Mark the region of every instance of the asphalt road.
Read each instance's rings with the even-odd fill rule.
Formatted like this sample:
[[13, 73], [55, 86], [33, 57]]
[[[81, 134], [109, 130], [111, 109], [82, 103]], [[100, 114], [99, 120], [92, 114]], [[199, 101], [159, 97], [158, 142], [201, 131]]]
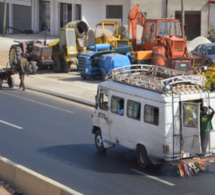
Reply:
[[182, 179], [177, 173], [177, 168], [165, 163], [162, 167], [145, 170], [140, 170], [135, 159], [135, 153], [126, 149], [119, 147], [113, 149], [107, 150], [106, 154], [99, 154], [96, 150], [94, 143], [94, 137], [91, 132], [92, 126], [91, 118], [92, 108], [40, 94], [28, 91], [24, 92], [16, 89], [2, 88], [0, 92], [0, 155], [50, 178], [67, 186], [81, 193], [89, 195], [116, 195], [169, 194], [208, 194], [215, 194], [214, 188], [215, 184], [215, 165], [210, 166], [208, 170], [194, 175], [190, 178], [186, 177]]

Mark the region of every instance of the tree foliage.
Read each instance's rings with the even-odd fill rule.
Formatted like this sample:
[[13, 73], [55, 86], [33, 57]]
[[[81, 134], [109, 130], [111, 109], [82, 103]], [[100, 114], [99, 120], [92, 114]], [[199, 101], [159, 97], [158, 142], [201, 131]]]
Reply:
[[215, 28], [210, 28], [210, 33], [207, 38], [212, 42], [215, 42]]

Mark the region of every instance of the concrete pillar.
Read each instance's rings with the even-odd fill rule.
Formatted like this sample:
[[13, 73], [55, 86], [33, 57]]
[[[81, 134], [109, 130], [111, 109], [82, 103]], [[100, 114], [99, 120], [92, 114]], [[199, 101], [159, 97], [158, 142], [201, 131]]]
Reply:
[[32, 11], [32, 30], [35, 32], [39, 32], [39, 0], [32, 0], [32, 9], [31, 7]]
[[[8, 23], [10, 27], [13, 27], [13, 4], [9, 3], [9, 19]], [[13, 30], [11, 29], [9, 29], [9, 33], [13, 33]]]

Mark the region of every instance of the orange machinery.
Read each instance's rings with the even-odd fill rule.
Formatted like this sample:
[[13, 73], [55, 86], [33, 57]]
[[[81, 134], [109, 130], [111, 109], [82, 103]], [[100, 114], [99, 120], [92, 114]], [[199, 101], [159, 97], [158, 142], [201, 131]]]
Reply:
[[[179, 19], [147, 19], [139, 10], [139, 4], [137, 4], [130, 12], [128, 19], [128, 33], [130, 33], [130, 26], [132, 26], [132, 37], [131, 41], [133, 44], [134, 53], [134, 57], [136, 61], [144, 61], [149, 59], [149, 50], [151, 53], [151, 58], [153, 58], [153, 47], [164, 47], [165, 59], [165, 65], [168, 67], [172, 66], [172, 60], [189, 60], [189, 53], [187, 47], [187, 40], [184, 38], [182, 38], [180, 23]], [[137, 20], [141, 20], [140, 21], [143, 27], [142, 38], [142, 44], [137, 46], [136, 42], [137, 24]], [[147, 56], [145, 53], [147, 50]], [[191, 64], [188, 66], [191, 67]]]

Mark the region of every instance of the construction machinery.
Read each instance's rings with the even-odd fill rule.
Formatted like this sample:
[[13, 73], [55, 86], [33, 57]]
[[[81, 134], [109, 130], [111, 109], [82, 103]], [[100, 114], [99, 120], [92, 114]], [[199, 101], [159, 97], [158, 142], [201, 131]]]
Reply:
[[77, 65], [78, 61], [77, 56], [81, 53], [86, 52], [86, 42], [89, 30], [89, 29], [88, 25], [83, 21], [81, 21], [77, 20], [79, 21], [74, 21], [69, 23], [63, 28], [60, 29], [60, 35], [59, 40], [53, 42], [47, 45], [52, 48], [52, 53], [53, 53], [52, 57], [54, 61], [54, 71], [57, 72], [63, 72], [68, 73], [70, 70], [71, 65], [73, 64]]
[[101, 44], [108, 43], [112, 45], [111, 48], [111, 50], [115, 49], [116, 47], [131, 46], [131, 44], [128, 39], [126, 39], [122, 38], [121, 31], [121, 29], [120, 22], [114, 21], [103, 21], [99, 23], [98, 23], [95, 28], [95, 44]]
[[210, 90], [211, 91], [215, 91], [215, 66], [213, 65], [210, 67], [208, 67], [205, 75], [205, 85], [206, 89]]
[[[139, 3], [130, 11], [128, 23], [128, 32], [129, 34], [132, 25], [132, 37], [131, 41], [133, 44], [133, 48], [135, 52], [133, 53], [134, 61], [145, 63], [149, 61], [156, 65], [177, 69], [178, 66], [179, 69], [185, 69], [190, 72], [192, 67], [189, 57], [189, 53], [187, 47], [187, 40], [182, 37], [181, 29], [179, 20], [170, 18], [171, 19], [147, 19], [142, 12], [139, 11]], [[142, 37], [142, 41], [141, 45], [137, 45], [136, 35], [137, 31], [137, 22], [139, 19], [143, 28]], [[186, 60], [186, 63], [183, 61]]]
[[37, 40], [29, 41], [15, 41], [17, 40], [13, 41], [19, 44], [14, 44], [10, 47], [9, 54], [9, 61], [11, 68], [16, 70], [20, 63], [20, 58], [23, 57], [27, 59], [29, 63], [28, 64], [28, 68], [29, 74], [36, 74], [38, 68], [41, 69], [44, 67], [51, 66], [53, 66], [52, 53], [52, 48], [51, 48], [46, 45], [46, 41], [42, 42]]
[[83, 53], [78, 56], [78, 70], [81, 74], [82, 79], [93, 78], [101, 77], [103, 81], [104, 79], [105, 81], [105, 77], [112, 69], [128, 65], [130, 65], [130, 61], [127, 55], [129, 55], [128, 52], [131, 48], [131, 46], [120, 47], [113, 49], [115, 50], [110, 50], [111, 46], [110, 44], [95, 44], [95, 45], [89, 48], [94, 52], [84, 53]]

